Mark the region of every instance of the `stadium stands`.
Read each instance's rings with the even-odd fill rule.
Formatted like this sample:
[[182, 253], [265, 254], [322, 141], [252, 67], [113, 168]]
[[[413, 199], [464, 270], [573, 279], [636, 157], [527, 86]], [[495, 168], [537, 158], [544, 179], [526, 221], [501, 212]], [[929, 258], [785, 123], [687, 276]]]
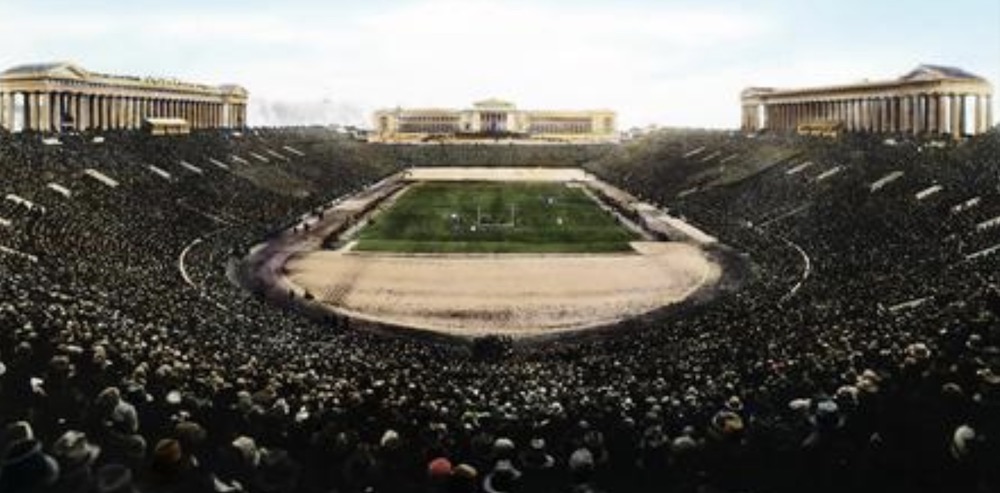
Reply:
[[[376, 146], [354, 142], [322, 128], [298, 128], [152, 138], [126, 133], [105, 133], [103, 141], [65, 135], [60, 146], [45, 146], [36, 135], [0, 133], [0, 196], [0, 205], [0, 424], [0, 491], [499, 492], [998, 491], [1000, 475], [1000, 228], [977, 228], [1000, 216], [1000, 131], [942, 148], [908, 140], [889, 146], [871, 137], [849, 136], [836, 140], [790, 136], [747, 137], [721, 132], [661, 131], [619, 147]], [[267, 303], [237, 287], [229, 277], [249, 246], [323, 210], [323, 205], [409, 165], [531, 164], [581, 165], [612, 183], [666, 208], [748, 255], [754, 266], [745, 287], [695, 307], [623, 322], [628, 331], [522, 346], [491, 338], [469, 346], [381, 336], [351, 328], [362, 322], [338, 318], [319, 323]], [[895, 177], [873, 194], [872, 185]], [[72, 194], [53, 193], [53, 182]]]

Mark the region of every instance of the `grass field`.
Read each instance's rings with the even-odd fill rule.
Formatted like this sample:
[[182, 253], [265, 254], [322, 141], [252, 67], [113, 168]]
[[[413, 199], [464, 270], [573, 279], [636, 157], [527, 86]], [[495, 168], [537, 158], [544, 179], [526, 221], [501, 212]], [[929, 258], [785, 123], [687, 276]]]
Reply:
[[630, 250], [628, 242], [637, 239], [636, 235], [620, 224], [580, 189], [568, 187], [561, 183], [494, 182], [421, 182], [412, 186], [386, 211], [376, 216], [371, 223], [361, 231], [356, 249], [366, 251], [437, 253], [456, 252], [479, 253], [621, 252]]

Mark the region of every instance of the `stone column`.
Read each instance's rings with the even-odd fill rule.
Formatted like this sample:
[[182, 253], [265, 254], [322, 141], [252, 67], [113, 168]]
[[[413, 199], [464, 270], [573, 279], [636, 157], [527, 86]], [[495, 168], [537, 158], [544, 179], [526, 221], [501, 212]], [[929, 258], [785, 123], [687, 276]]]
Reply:
[[853, 101], [849, 99], [843, 102], [843, 114], [845, 129], [849, 132], [853, 132], [855, 129], [853, 117]]
[[140, 129], [142, 126], [142, 122], [145, 112], [145, 99], [141, 97], [136, 97], [135, 101], [134, 124], [136, 129]]
[[103, 96], [96, 94], [91, 96], [92, 127], [99, 131], [104, 129], [105, 122], [102, 109], [103, 107]]
[[887, 114], [887, 103], [885, 98], [880, 97], [876, 99], [876, 103], [878, 110], [878, 125], [877, 125], [879, 133], [887, 133], [888, 129]]
[[22, 93], [22, 115], [21, 129], [22, 131], [29, 130], [33, 130], [36, 116], [35, 115], [36, 110], [35, 106], [34, 95], [33, 93]]
[[873, 130], [873, 110], [871, 98], [864, 97], [861, 102], [862, 104], [862, 128], [865, 133], [871, 133]]
[[113, 130], [115, 127], [114, 111], [115, 107], [114, 98], [107, 95], [103, 97], [102, 107], [104, 126], [105, 130]]
[[886, 126], [885, 133], [894, 133], [894, 123], [893, 119], [894, 115], [893, 113], [894, 109], [894, 98], [890, 96], [885, 98]]
[[852, 119], [853, 115], [853, 105], [852, 100], [848, 99], [842, 103], [842, 115], [845, 127], [851, 131], [855, 128], [854, 123]]
[[901, 122], [901, 133], [909, 133], [912, 129], [912, 96], [906, 95], [901, 98], [901, 110], [900, 114]]
[[929, 130], [929, 99], [927, 94], [921, 94], [920, 98], [919, 129], [919, 134], [927, 134]]
[[872, 131], [875, 133], [882, 133], [882, 113], [881, 98], [874, 97], [870, 99], [872, 118]]
[[9, 130], [13, 130], [7, 118], [9, 110], [9, 106], [12, 104], [9, 100], [9, 94], [0, 92], [0, 128]]
[[986, 128], [986, 109], [985, 104], [986, 100], [984, 94], [977, 94], [975, 98], [975, 134], [981, 134], [985, 132]]
[[936, 96], [932, 94], [927, 94], [925, 97], [925, 104], [926, 122], [924, 130], [926, 134], [935, 134], [937, 131], [937, 123], [936, 116], [937, 118]]
[[116, 121], [115, 114], [116, 104], [114, 96], [106, 96], [105, 102], [106, 116], [107, 117], [106, 124], [106, 128], [109, 130], [114, 130], [116, 127]]
[[66, 122], [66, 117], [70, 110], [70, 104], [66, 93], [55, 93], [53, 98], [52, 113], [52, 127], [54, 132], [60, 132]]
[[79, 101], [77, 93], [68, 93], [67, 96], [68, 109], [69, 116], [72, 122], [72, 130], [79, 130]]
[[41, 132], [48, 132], [51, 128], [51, 94], [47, 92], [38, 93], [37, 105], [38, 103], [38, 124], [36, 129]]
[[42, 132], [48, 129], [48, 109], [49, 105], [47, 100], [48, 98], [48, 93], [40, 93], [35, 94], [35, 104], [34, 108], [35, 117], [35, 121], [33, 129], [36, 131]]
[[952, 94], [950, 107], [951, 109], [951, 131], [953, 138], [960, 139], [964, 134], [964, 95], [960, 94]]
[[886, 126], [885, 121], [886, 113], [885, 100], [881, 97], [877, 97], [873, 99], [876, 110], [875, 128], [877, 133], [886, 133]]
[[15, 93], [4, 93], [2, 96], [5, 102], [2, 112], [0, 112], [0, 126], [1, 126], [9, 131], [14, 131], [14, 124], [13, 109], [16, 102], [15, 97]]
[[864, 130], [861, 126], [861, 99], [851, 99], [851, 128], [856, 132], [860, 132]]
[[137, 98], [133, 96], [128, 98], [128, 125], [129, 129], [134, 130], [138, 128], [138, 122], [139, 102]]
[[988, 94], [984, 96], [985, 100], [985, 106], [984, 123], [987, 132], [993, 127], [993, 117], [992, 96]]
[[919, 94], [917, 97], [917, 102], [916, 106], [917, 112], [916, 122], [914, 126], [914, 134], [920, 135], [927, 132], [927, 98], [925, 94]]
[[59, 94], [48, 92], [43, 94], [44, 109], [42, 115], [43, 120], [42, 129], [43, 131], [50, 132], [55, 131], [58, 126], [58, 118]]
[[126, 97], [126, 128], [130, 130], [135, 130], [135, 120], [136, 105], [135, 98], [131, 97]]
[[84, 131], [88, 129], [90, 124], [89, 119], [89, 96], [85, 94], [77, 94], [78, 118], [76, 124], [78, 131]]
[[121, 99], [117, 96], [109, 96], [109, 128], [113, 130], [117, 130], [121, 128]]
[[13, 116], [13, 110], [15, 103], [14, 93], [3, 93], [1, 96], [4, 102], [2, 111], [0, 111], [0, 126], [10, 131], [14, 131]]
[[864, 108], [862, 99], [854, 99], [854, 125], [855, 131], [860, 132], [864, 132], [865, 129], [864, 124]]
[[115, 116], [116, 104], [115, 98], [111, 96], [105, 96], [105, 100], [104, 105], [106, 113], [106, 117], [105, 126], [107, 130], [114, 130], [116, 127], [116, 120]]
[[89, 94], [87, 97], [87, 127], [91, 130], [100, 130], [99, 121], [100, 123], [99, 105], [98, 100], [99, 96], [95, 94]]
[[130, 116], [131, 110], [131, 98], [123, 95], [120, 99], [120, 109], [119, 113], [120, 117], [120, 126], [123, 130], [127, 130], [131, 129], [131, 120]]
[[60, 94], [51, 92], [46, 94], [46, 98], [45, 102], [47, 106], [45, 115], [48, 121], [44, 128], [50, 132], [57, 132], [60, 125], [60, 117], [61, 107]]
[[941, 94], [933, 94], [934, 102], [934, 106], [936, 111], [935, 116], [936, 127], [934, 131], [938, 134], [943, 134], [947, 133], [948, 121], [946, 111], [946, 107], [945, 96]]
[[103, 122], [101, 118], [101, 96], [93, 93], [89, 98], [89, 107], [90, 115], [89, 128], [96, 130], [101, 130], [103, 127]]
[[869, 118], [869, 131], [873, 133], [879, 133], [880, 129], [879, 120], [880, 116], [878, 104], [878, 100], [875, 98], [868, 98]]

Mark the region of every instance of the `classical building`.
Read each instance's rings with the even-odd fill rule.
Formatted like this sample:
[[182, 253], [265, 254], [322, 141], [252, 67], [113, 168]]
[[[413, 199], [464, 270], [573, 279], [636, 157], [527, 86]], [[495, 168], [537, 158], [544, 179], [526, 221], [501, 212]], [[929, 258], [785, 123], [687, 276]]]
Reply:
[[847, 132], [862, 132], [923, 135], [948, 134], [956, 138], [969, 134], [982, 133], [992, 126], [992, 86], [985, 79], [957, 68], [932, 65], [921, 65], [909, 73], [895, 80], [864, 82], [854, 84], [795, 89], [749, 88], [742, 92], [742, 129], [746, 131], [770, 130], [775, 131], [792, 131], [832, 124]]
[[0, 73], [0, 126], [11, 131], [33, 130], [43, 132], [126, 129], [139, 129], [147, 118], [180, 118], [186, 120], [191, 128], [240, 128], [246, 125], [247, 90], [235, 85], [211, 86], [168, 79], [146, 78], [102, 74], [88, 71], [72, 63], [52, 63], [18, 66]]
[[369, 139], [378, 142], [409, 142], [433, 139], [468, 138], [491, 138], [504, 137], [548, 141], [589, 142], [607, 142], [617, 139], [615, 112], [608, 110], [518, 110], [513, 103], [495, 99], [491, 99], [474, 103], [472, 109], [440, 109], [436, 108], [414, 109], [399, 108], [376, 111], [374, 115], [374, 129]]

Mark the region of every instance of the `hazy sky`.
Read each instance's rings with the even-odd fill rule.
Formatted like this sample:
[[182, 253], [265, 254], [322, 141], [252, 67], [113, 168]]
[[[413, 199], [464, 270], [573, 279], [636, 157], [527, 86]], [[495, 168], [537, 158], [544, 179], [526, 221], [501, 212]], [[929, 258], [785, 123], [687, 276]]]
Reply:
[[[239, 82], [251, 92], [251, 124], [306, 122], [367, 124], [371, 110], [398, 105], [464, 107], [487, 97], [507, 98], [523, 108], [609, 108], [619, 111], [621, 127], [651, 124], [733, 128], [739, 124], [739, 91], [747, 85], [794, 86], [897, 77], [921, 63], [955, 65], [1000, 82], [1000, 0], [898, 1], [852, 0], [783, 2], [763, 0], [717, 1], [627, 0], [369, 0], [363, 2], [223, 0], [118, 1], [78, 0], [0, 0], [0, 70], [20, 63], [71, 60], [92, 71], [138, 75], [170, 76], [203, 83]], [[1000, 97], [994, 97], [995, 115], [1000, 115]]]

